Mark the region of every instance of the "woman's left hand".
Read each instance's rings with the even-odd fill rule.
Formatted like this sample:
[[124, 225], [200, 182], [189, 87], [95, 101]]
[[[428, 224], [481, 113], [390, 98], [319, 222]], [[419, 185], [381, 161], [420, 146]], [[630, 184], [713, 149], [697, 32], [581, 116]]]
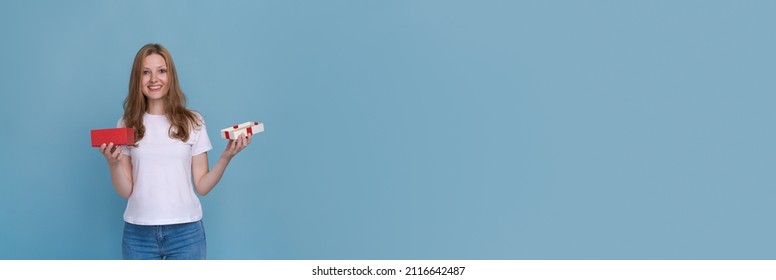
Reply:
[[245, 148], [251, 143], [252, 135], [243, 135], [233, 140], [229, 140], [229, 141], [221, 157], [226, 157], [230, 159]]

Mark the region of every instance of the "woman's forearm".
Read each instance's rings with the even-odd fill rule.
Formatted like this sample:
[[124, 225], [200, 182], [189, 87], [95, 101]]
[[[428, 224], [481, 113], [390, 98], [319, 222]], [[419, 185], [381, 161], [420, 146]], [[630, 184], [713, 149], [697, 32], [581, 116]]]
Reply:
[[115, 163], [109, 163], [110, 174], [112, 179], [112, 183], [115, 189], [119, 195], [125, 198], [129, 198], [132, 192], [133, 184], [131, 177], [131, 174], [126, 174], [128, 173], [126, 169], [122, 167], [122, 162], [117, 162]]
[[212, 169], [210, 170], [204, 175], [199, 179], [199, 182], [195, 182], [195, 188], [198, 194], [203, 196], [208, 194], [215, 186], [219, 182], [223, 175], [228, 165], [232, 158], [227, 156], [222, 155]]

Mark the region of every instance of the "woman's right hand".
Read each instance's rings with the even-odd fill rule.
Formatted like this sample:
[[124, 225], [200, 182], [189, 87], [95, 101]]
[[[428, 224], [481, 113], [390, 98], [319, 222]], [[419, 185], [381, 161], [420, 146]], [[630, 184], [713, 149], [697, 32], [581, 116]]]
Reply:
[[121, 152], [122, 148], [120, 145], [115, 147], [113, 143], [106, 144], [104, 142], [100, 147], [100, 151], [106, 159], [110, 165], [117, 164], [120, 160], [122, 156]]

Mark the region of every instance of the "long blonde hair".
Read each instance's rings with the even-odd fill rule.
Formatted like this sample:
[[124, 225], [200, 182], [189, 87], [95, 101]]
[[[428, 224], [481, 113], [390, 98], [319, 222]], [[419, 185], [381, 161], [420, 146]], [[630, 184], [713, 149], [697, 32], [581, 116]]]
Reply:
[[147, 109], [148, 102], [142, 91], [142, 70], [144, 58], [152, 54], [158, 54], [164, 58], [167, 66], [169, 91], [164, 98], [164, 110], [167, 118], [171, 125], [168, 130], [168, 134], [171, 138], [180, 140], [184, 142], [188, 141], [190, 130], [201, 125], [200, 119], [195, 112], [186, 108], [186, 98], [179, 85], [175, 66], [170, 54], [164, 46], [152, 43], [144, 46], [137, 52], [133, 64], [130, 76], [128, 94], [124, 102], [124, 113], [123, 118], [125, 126], [134, 129], [135, 139], [136, 143], [144, 137], [145, 129], [143, 122], [143, 116]]

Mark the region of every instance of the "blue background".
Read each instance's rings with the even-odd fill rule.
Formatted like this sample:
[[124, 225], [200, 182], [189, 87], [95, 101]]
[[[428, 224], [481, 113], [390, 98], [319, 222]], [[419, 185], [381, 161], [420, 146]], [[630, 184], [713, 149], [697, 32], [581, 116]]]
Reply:
[[210, 259], [776, 259], [774, 214], [776, 210], [774, 129], [776, 24], [775, 1], [121, 1], [30, 1], [0, 1], [0, 98], [2, 191], [0, 195], [0, 259], [119, 259], [124, 201], [112, 188], [105, 159], [89, 144], [89, 130], [114, 126], [122, 111], [133, 56], [141, 46], [152, 41], [164, 44], [172, 53], [189, 106], [205, 115], [214, 148], [209, 154], [212, 166], [225, 145], [217, 130], [242, 121], [265, 121], [267, 131], [233, 161], [216, 189], [203, 199]]

